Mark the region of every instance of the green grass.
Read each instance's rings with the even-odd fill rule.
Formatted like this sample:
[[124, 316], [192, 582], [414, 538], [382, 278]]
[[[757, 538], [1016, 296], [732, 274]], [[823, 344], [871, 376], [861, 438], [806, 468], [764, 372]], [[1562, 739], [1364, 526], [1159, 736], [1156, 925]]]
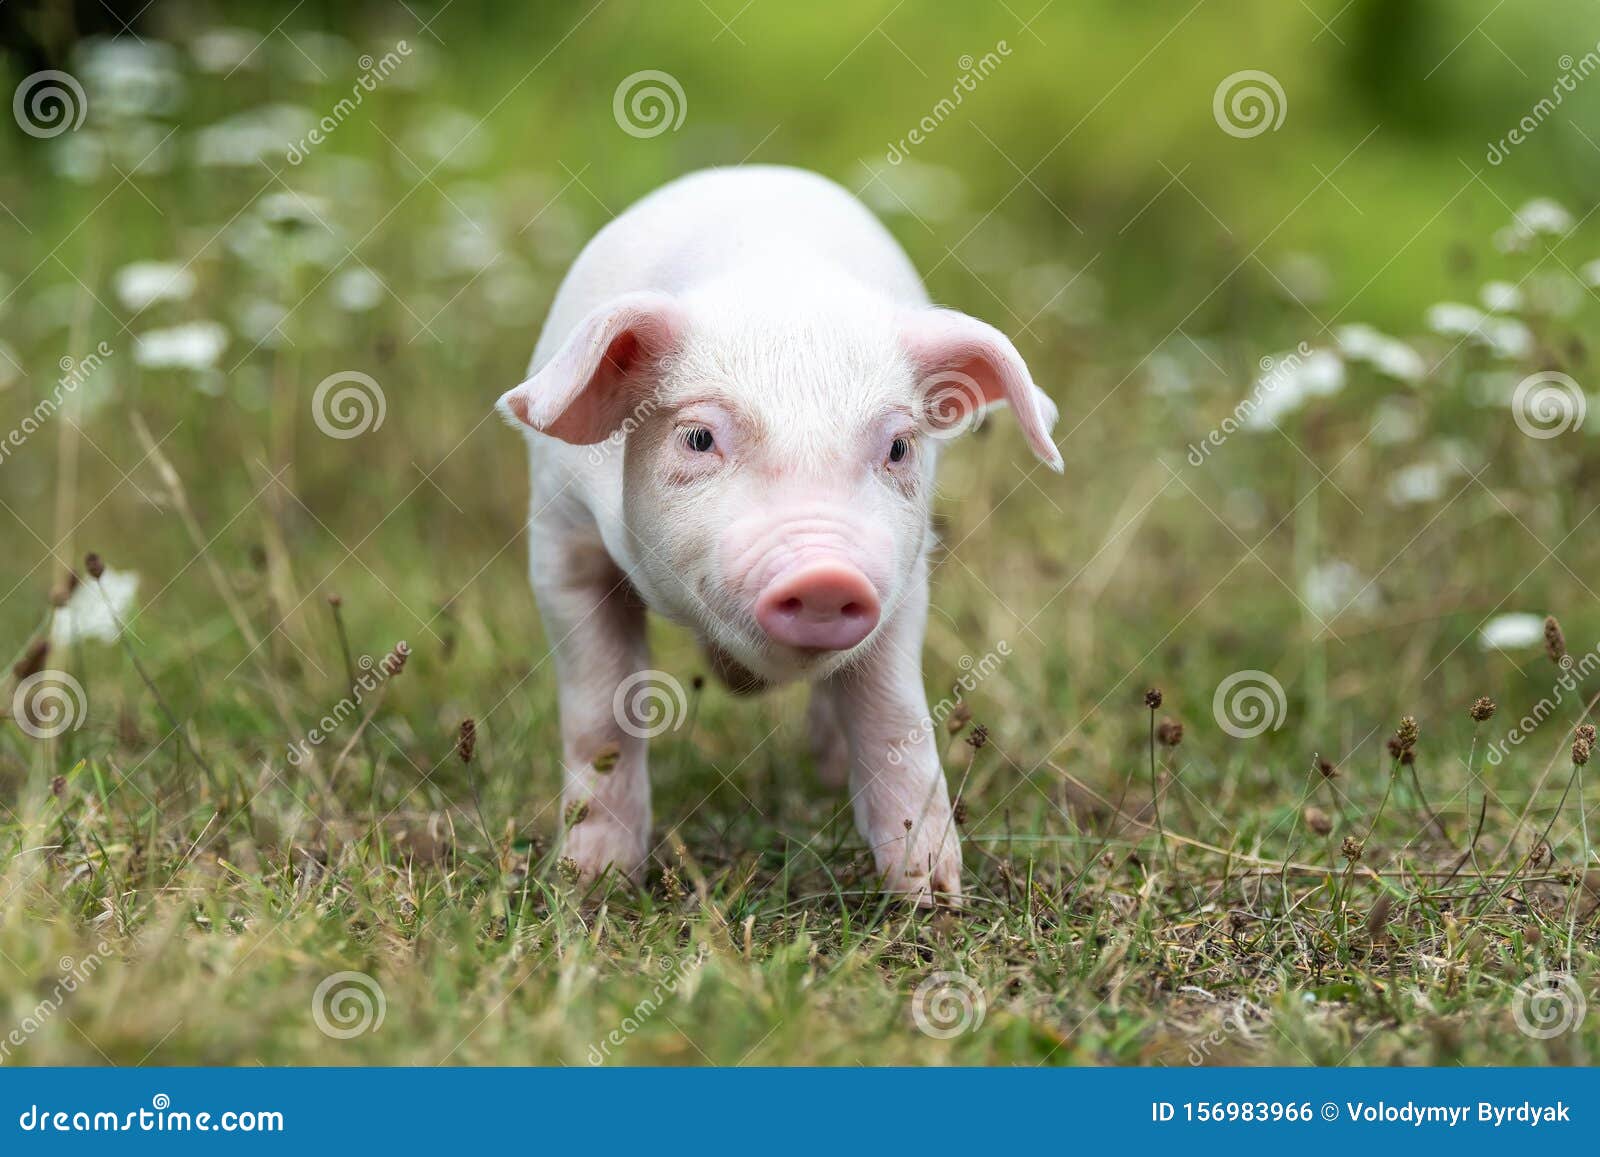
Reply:
[[[1490, 238], [1532, 194], [1552, 194], [1583, 218], [1594, 153], [1561, 114], [1500, 169], [1480, 157], [1536, 97], [1556, 55], [1599, 39], [1507, 14], [1484, 25], [1527, 78], [1478, 36], [1424, 77], [1486, 11], [1423, 12], [1386, 113], [1363, 102], [1386, 45], [1361, 4], [1322, 37], [1311, 13], [1265, 4], [1245, 41], [1228, 11], [1054, 5], [1027, 34], [1005, 13], [798, 12], [758, 2], [727, 33], [623, 5], [555, 5], [491, 30], [452, 9], [435, 28], [352, 25], [312, 83], [280, 37], [231, 78], [192, 72], [176, 110], [120, 127], [96, 104], [76, 135], [1, 144], [0, 337], [18, 368], [0, 403], [8, 431], [100, 340], [113, 350], [69, 413], [46, 422], [0, 462], [0, 638], [16, 657], [49, 629], [51, 592], [90, 550], [142, 581], [123, 642], [58, 648], [47, 660], [85, 688], [83, 725], [50, 741], [0, 729], [0, 1063], [1256, 1064], [1591, 1063], [1600, 1055], [1600, 1016], [1545, 1040], [1517, 1028], [1518, 986], [1551, 971], [1597, 1000], [1596, 866], [1580, 816], [1600, 799], [1568, 783], [1572, 734], [1600, 686], [1581, 663], [1547, 719], [1495, 766], [1484, 755], [1562, 679], [1538, 648], [1486, 652], [1477, 633], [1497, 613], [1557, 614], [1576, 658], [1600, 641], [1594, 427], [1542, 441], [1522, 435], [1500, 393], [1536, 369], [1593, 377], [1585, 342], [1600, 309], [1575, 272], [1600, 252], [1600, 226], [1508, 256]], [[576, 897], [561, 879], [555, 684], [525, 573], [523, 447], [489, 407], [518, 376], [561, 272], [582, 240], [635, 196], [680, 171], [744, 158], [809, 164], [861, 189], [862, 169], [949, 89], [959, 57], [1008, 36], [1017, 51], [914, 156], [959, 175], [960, 193], [888, 215], [936, 294], [1009, 330], [1063, 412], [1064, 478], [1035, 469], [1005, 415], [951, 450], [942, 477], [926, 678], [935, 701], [1002, 640], [1010, 654], [964, 696], [988, 743], [950, 741], [949, 778], [963, 803], [968, 902], [962, 913], [908, 911], [880, 896], [845, 802], [815, 782], [797, 688], [752, 701], [696, 688], [688, 721], [652, 746], [658, 848], [645, 886]], [[1197, 468], [1185, 454], [1248, 393], [1260, 359], [1359, 321], [1408, 337], [1430, 366], [1415, 385], [1351, 364], [1343, 392], [1310, 401], [1275, 432], [1234, 434]], [[304, 163], [197, 168], [196, 130], [269, 101], [329, 110], [357, 76], [355, 55], [415, 42], [414, 82], [383, 85]], [[1512, 360], [1425, 331], [1423, 310], [1495, 279], [1578, 292], [1573, 313], [1525, 312], [1535, 346]], [[1265, 66], [1290, 93], [1285, 128], [1248, 141], [1223, 136], [1210, 117], [1218, 78]], [[670, 70], [689, 94], [682, 130], [636, 141], [611, 120], [616, 83], [644, 67]], [[298, 765], [288, 752], [349, 693], [333, 594], [355, 659], [409, 643], [407, 667]], [[136, 365], [134, 335], [199, 318], [224, 322], [232, 337], [212, 374]], [[343, 370], [371, 375], [387, 400], [384, 424], [348, 441], [326, 437], [312, 418], [315, 386]], [[342, 1039], [318, 1028], [313, 994], [338, 971], [366, 973], [384, 993], [382, 1027]], [[1222, 728], [1212, 698], [1232, 673], [1267, 671], [1286, 693], [1278, 727], [1241, 739]], [[115, 271], [135, 260], [190, 262], [197, 292], [136, 314], [114, 294]], [[917, 986], [955, 972], [982, 993], [983, 1018], [947, 1038], [917, 1028]], [[145, 122], [174, 133], [165, 167], [116, 154], [88, 181], [60, 175], [60, 147], [85, 135], [131, 150]], [[1151, 797], [1149, 686], [1186, 729], [1179, 747], [1159, 746], [1160, 832]], [[337, 272], [366, 267], [387, 287], [367, 313], [336, 308]], [[659, 629], [656, 662], [689, 687], [705, 667], [688, 639]], [[1394, 475], [1432, 462], [1446, 471], [1437, 499], [1396, 506]], [[417, 131], [449, 105], [483, 123], [431, 149]], [[1384, 750], [1404, 714], [1420, 721], [1415, 781]], [[294, 190], [316, 210], [297, 224], [269, 223], [261, 198]], [[1335, 561], [1360, 577], [1328, 603], [1307, 595]], [[1410, 438], [1371, 436], [1386, 404], [1416, 419]], [[481, 245], [496, 257], [481, 273], [450, 258]], [[456, 757], [459, 725], [479, 729], [473, 762]], [[1476, 857], [1450, 877], [1486, 802]], [[1501, 709], [1476, 727], [1466, 711], [1483, 694]], [[1547, 824], [1554, 864], [1526, 862]], [[257, 318], [276, 304], [287, 312], [268, 342]]]

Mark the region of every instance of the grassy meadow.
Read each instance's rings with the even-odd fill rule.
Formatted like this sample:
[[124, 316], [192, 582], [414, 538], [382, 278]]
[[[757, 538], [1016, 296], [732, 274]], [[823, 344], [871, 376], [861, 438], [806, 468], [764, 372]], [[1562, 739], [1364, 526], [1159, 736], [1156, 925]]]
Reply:
[[[1006, 4], [576, 0], [518, 6], [157, 3], [113, 39], [47, 3], [3, 60], [7, 92], [54, 68], [69, 124], [16, 101], [0, 147], [0, 637], [11, 664], [0, 719], [0, 1064], [1588, 1064], [1600, 1060], [1600, 771], [1576, 736], [1600, 691], [1600, 408], [1591, 336], [1599, 316], [1600, 14], [1574, 0], [1519, 11], [1476, 0]], [[655, 663], [684, 689], [683, 712], [652, 747], [657, 847], [645, 885], [576, 895], [561, 865], [557, 689], [526, 574], [524, 447], [491, 406], [519, 378], [560, 277], [587, 237], [637, 197], [684, 171], [741, 161], [806, 165], [860, 193], [904, 243], [937, 298], [1005, 329], [1062, 411], [1063, 477], [1038, 468], [1004, 412], [945, 454], [925, 672], [960, 806], [968, 899], [961, 911], [909, 911], [879, 894], [846, 800], [817, 783], [800, 690], [736, 699], [681, 632], [654, 625]]]

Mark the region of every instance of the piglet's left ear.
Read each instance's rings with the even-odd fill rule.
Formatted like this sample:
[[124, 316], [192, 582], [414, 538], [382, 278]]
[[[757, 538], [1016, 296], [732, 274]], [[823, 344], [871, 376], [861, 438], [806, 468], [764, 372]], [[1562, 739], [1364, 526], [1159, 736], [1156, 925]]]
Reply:
[[1035, 455], [1058, 474], [1064, 468], [1061, 456], [1049, 434], [1058, 416], [1054, 403], [1033, 382], [1027, 367], [1009, 339], [994, 327], [951, 309], [930, 308], [909, 312], [901, 323], [901, 342], [919, 378], [929, 416], [938, 428], [953, 430], [966, 426], [985, 408], [1005, 401], [1011, 407]]

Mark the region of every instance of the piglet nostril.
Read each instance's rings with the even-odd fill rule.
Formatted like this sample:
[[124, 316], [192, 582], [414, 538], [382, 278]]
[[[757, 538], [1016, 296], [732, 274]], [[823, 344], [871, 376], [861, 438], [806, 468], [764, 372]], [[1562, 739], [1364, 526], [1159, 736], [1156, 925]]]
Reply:
[[846, 650], [862, 642], [878, 624], [879, 598], [870, 581], [858, 569], [838, 560], [808, 565], [779, 575], [759, 594], [754, 608], [756, 620], [769, 637], [780, 644], [806, 650]]

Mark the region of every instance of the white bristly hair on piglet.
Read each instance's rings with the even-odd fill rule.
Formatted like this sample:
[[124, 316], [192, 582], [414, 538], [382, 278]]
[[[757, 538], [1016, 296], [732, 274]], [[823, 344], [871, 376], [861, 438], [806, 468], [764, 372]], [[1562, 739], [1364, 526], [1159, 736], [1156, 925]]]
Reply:
[[580, 877], [639, 872], [651, 849], [646, 743], [653, 731], [634, 716], [626, 693], [653, 673], [645, 645], [643, 604], [696, 632], [717, 671], [741, 691], [802, 678], [811, 683], [819, 769], [829, 783], [849, 782], [857, 823], [889, 888], [926, 902], [960, 902], [960, 850], [922, 688], [920, 654], [928, 603], [929, 504], [938, 450], [996, 404], [1009, 404], [1032, 451], [1054, 470], [1062, 463], [1049, 434], [1056, 412], [1004, 335], [967, 315], [932, 307], [907, 257], [869, 211], [836, 184], [796, 169], [753, 167], [706, 171], [667, 185], [614, 220], [582, 252], [560, 289], [524, 382], [501, 398], [501, 413], [527, 430], [533, 479], [529, 568], [558, 668], [565, 772], [566, 854]]

